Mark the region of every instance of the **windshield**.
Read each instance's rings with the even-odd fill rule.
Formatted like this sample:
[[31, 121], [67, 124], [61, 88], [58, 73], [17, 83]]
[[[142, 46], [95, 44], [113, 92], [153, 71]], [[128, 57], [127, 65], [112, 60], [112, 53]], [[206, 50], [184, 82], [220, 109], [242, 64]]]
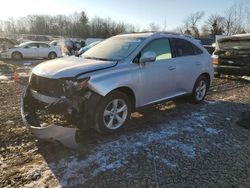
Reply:
[[82, 56], [82, 57], [92, 59], [111, 60], [116, 61], [121, 60], [128, 56], [129, 55], [141, 44], [144, 39], [145, 38], [128, 38], [119, 36], [117, 37], [113, 37], [106, 40], [98, 44], [84, 53]]
[[23, 47], [29, 44], [33, 44], [30, 42], [25, 42], [20, 44], [16, 47]]
[[222, 49], [234, 49], [239, 50], [250, 49], [250, 38], [245, 38], [247, 39], [228, 39], [220, 41], [218, 41], [219, 48]]

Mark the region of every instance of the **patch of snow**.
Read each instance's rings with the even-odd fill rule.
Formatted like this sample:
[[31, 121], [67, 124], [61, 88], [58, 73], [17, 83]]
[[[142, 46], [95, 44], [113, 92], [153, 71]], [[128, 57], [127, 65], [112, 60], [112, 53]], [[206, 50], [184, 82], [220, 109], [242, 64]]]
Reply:
[[1, 75], [0, 78], [0, 80], [9, 80], [9, 77], [4, 75]]
[[189, 144], [185, 144], [175, 140], [171, 140], [166, 143], [167, 148], [168, 146], [172, 148], [171, 149], [177, 150], [183, 153], [183, 155], [189, 158], [194, 159], [196, 156], [195, 147], [194, 149], [193, 145]]
[[206, 132], [208, 132], [210, 134], [218, 134], [220, 131], [216, 129], [212, 128], [205, 128]]
[[[30, 164], [32, 165], [27, 165], [21, 168], [20, 169], [19, 171], [25, 173], [22, 173], [22, 177], [32, 178], [32, 175], [39, 174], [41, 175], [38, 179], [30, 182], [30, 183], [23, 185], [23, 187], [31, 188], [36, 187], [44, 187], [49, 186], [47, 183], [48, 178], [51, 177], [55, 177], [52, 179], [57, 179], [54, 175], [52, 171], [51, 172], [51, 167], [49, 167], [47, 163], [45, 163], [43, 162], [38, 165]], [[61, 187], [59, 182], [57, 180], [57, 185], [53, 185], [53, 187], [57, 188]]]
[[171, 167], [172, 168], [176, 168], [177, 166], [178, 165], [174, 163], [169, 161], [169, 160], [162, 158], [161, 157], [160, 162], [161, 162], [165, 164], [167, 166]]
[[[61, 160], [56, 163], [48, 164], [59, 179], [60, 183], [62, 187], [70, 187], [78, 184], [80, 185], [84, 184], [88, 180], [106, 171], [113, 171], [125, 167], [129, 162], [129, 158], [139, 154], [143, 150], [150, 154], [146, 156], [149, 160], [153, 160], [153, 157], [150, 153], [152, 144], [156, 143], [163, 148], [178, 151], [185, 157], [192, 160], [204, 152], [196, 151], [196, 147], [198, 147], [199, 143], [195, 138], [188, 143], [175, 140], [173, 137], [186, 131], [190, 132], [190, 134], [195, 135], [195, 127], [199, 126], [204, 128], [206, 130], [201, 134], [218, 134], [219, 130], [207, 127], [208, 122], [207, 121], [208, 115], [206, 111], [198, 111], [177, 120], [168, 121], [168, 123], [163, 123], [156, 125], [159, 128], [155, 131], [149, 130], [131, 133], [130, 135], [122, 135], [117, 140], [113, 140], [102, 144], [101, 142], [94, 146], [86, 158], [82, 159], [73, 156]], [[162, 162], [172, 168], [176, 167], [179, 165], [169, 161], [167, 158], [158, 158], [160, 162]]]
[[191, 127], [183, 127], [182, 130], [185, 131], [190, 132], [194, 132], [195, 130]]
[[9, 125], [14, 124], [14, 121], [10, 120], [9, 120], [5, 122], [8, 126]]
[[237, 98], [237, 96], [235, 95], [234, 95], [221, 99], [221, 101], [227, 101], [228, 100]]
[[206, 100], [205, 102], [212, 105], [218, 104], [218, 101], [214, 101]]

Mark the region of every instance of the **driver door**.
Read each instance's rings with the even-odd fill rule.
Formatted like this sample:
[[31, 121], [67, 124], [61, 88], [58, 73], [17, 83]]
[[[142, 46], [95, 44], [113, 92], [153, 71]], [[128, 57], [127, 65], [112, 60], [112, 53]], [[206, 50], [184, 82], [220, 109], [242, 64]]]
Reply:
[[36, 43], [30, 43], [23, 47], [22, 51], [23, 57], [28, 58], [33, 58], [38, 56], [38, 44]]
[[145, 105], [163, 100], [171, 97], [174, 95], [175, 87], [176, 83], [175, 82], [176, 69], [175, 64], [172, 58], [172, 52], [170, 44], [169, 39], [165, 38], [160, 38], [162, 39], [157, 39], [152, 41], [142, 50], [140, 54], [147, 52], [155, 52], [156, 56], [156, 62], [149, 62], [144, 64], [140, 64], [140, 94], [141, 98], [140, 99], [141, 105]]

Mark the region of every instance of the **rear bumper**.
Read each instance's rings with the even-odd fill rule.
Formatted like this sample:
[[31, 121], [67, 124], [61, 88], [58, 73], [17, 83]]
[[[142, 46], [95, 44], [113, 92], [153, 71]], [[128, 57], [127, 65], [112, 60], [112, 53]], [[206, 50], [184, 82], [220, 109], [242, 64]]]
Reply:
[[220, 74], [234, 75], [239, 76], [250, 76], [250, 67], [246, 67], [232, 66], [216, 65], [214, 65], [214, 69], [215, 73]]

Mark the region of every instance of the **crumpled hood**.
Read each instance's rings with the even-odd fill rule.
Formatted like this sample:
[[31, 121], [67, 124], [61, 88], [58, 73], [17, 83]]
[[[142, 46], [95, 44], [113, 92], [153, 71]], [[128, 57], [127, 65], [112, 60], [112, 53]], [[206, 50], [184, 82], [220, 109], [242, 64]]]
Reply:
[[36, 66], [32, 71], [32, 73], [36, 74], [36, 75], [48, 78], [56, 79], [68, 77], [75, 77], [76, 75], [84, 73], [101, 69], [106, 68], [112, 67], [116, 65], [116, 61], [105, 61], [89, 59], [85, 59], [80, 57], [70, 56], [72, 57], [66, 57], [48, 61], [42, 63]]

